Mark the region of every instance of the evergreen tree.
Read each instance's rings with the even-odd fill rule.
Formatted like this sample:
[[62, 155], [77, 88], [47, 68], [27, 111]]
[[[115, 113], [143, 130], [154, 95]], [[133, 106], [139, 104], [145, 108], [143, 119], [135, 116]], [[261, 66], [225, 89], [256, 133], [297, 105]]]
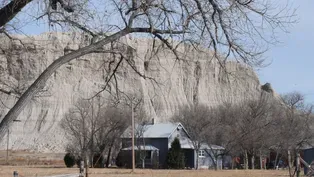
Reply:
[[171, 147], [168, 153], [167, 158], [167, 163], [169, 168], [174, 169], [181, 169], [185, 167], [185, 159], [184, 154], [181, 148], [180, 142], [178, 138], [175, 138], [173, 142], [171, 143]]

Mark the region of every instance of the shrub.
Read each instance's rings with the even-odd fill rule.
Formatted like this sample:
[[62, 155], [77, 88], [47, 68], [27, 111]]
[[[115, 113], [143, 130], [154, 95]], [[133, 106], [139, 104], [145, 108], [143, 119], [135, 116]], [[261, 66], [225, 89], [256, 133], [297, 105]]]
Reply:
[[93, 167], [96, 168], [102, 168], [103, 166], [103, 162], [104, 160], [102, 155], [100, 154], [95, 154], [93, 158]]
[[120, 151], [117, 156], [116, 159], [116, 165], [120, 168], [132, 168], [132, 156], [131, 151]]
[[176, 137], [172, 143], [171, 142], [171, 147], [168, 153], [167, 158], [167, 163], [169, 168], [174, 169], [183, 169], [185, 166], [185, 160], [184, 153], [182, 151], [179, 139], [177, 138]]
[[74, 166], [76, 163], [76, 159], [74, 155], [70, 153], [67, 153], [64, 157], [64, 162], [67, 168], [68, 167], [69, 168]]

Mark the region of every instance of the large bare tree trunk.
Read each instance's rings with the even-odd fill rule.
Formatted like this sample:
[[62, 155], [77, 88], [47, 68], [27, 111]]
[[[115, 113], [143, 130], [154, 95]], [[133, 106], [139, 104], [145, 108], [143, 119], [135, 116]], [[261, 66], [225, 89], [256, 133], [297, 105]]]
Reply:
[[88, 158], [86, 155], [86, 168], [85, 173], [86, 171], [85, 176], [86, 177], [90, 176], [87, 174], [89, 174], [88, 170], [89, 172], [89, 166], [88, 162], [89, 162], [87, 158]]
[[88, 154], [85, 150], [84, 152], [84, 156], [83, 159], [84, 157], [85, 171], [85, 177], [88, 177], [88, 167], [89, 169], [88, 160]]
[[248, 157], [247, 150], [245, 150], [244, 152], [245, 160], [244, 164], [245, 163], [244, 165], [246, 170], [248, 169]]
[[297, 152], [296, 157], [296, 171], [297, 169], [296, 173], [296, 177], [300, 177], [301, 168], [300, 159], [300, 154], [301, 153]]
[[277, 165], [277, 164], [279, 153], [278, 148], [276, 151], [275, 163], [274, 164], [274, 169], [276, 169]]
[[90, 45], [79, 49], [63, 56], [57, 59], [46, 68], [43, 72], [34, 82], [21, 96], [14, 106], [10, 109], [6, 115], [2, 120], [0, 124], [0, 140], [3, 138], [10, 124], [12, 124], [13, 120], [17, 119], [18, 116], [25, 107], [38, 92], [39, 91], [43, 89], [46, 83], [46, 82], [53, 73], [64, 64], [74, 59], [85, 55], [91, 53], [96, 50], [105, 45], [122, 37], [131, 32], [130, 28], [126, 28], [93, 44]]
[[106, 168], [110, 167], [109, 166], [111, 154], [112, 148], [113, 145], [111, 145], [108, 152], [107, 157], [106, 164]]
[[288, 164], [289, 176], [292, 177], [292, 173], [291, 170], [292, 166], [291, 159], [291, 151], [289, 150], [287, 151], [288, 157]]
[[142, 159], [142, 169], [145, 169], [145, 159]]
[[252, 165], [251, 169], [254, 170], [255, 168], [255, 159], [254, 152], [251, 157], [251, 167]]
[[197, 149], [196, 152], [196, 162], [195, 166], [196, 164], [195, 169], [198, 169], [199, 159], [199, 154], [198, 156], [199, 149]]

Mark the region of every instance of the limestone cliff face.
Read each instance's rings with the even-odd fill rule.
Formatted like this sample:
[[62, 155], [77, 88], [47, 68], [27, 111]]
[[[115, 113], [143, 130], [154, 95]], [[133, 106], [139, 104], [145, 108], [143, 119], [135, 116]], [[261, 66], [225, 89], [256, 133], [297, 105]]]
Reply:
[[[152, 48], [152, 41], [145, 39], [133, 39], [129, 36], [120, 41], [132, 45], [132, 52], [126, 52], [135, 64], [137, 71], [145, 75], [146, 79], [140, 76], [124, 61], [117, 72], [117, 84], [119, 89], [128, 95], [134, 93], [143, 97], [145, 110], [158, 122], [167, 121], [177, 111], [180, 105], [199, 103], [214, 106], [227, 101], [237, 102], [245, 98], [257, 96], [260, 92], [260, 83], [254, 71], [250, 68], [235, 62], [228, 62], [226, 68], [229, 74], [223, 73], [219, 64], [209, 52], [197, 51], [188, 45], [179, 47], [180, 60], [176, 60], [175, 56], [172, 52], [158, 48]], [[107, 75], [109, 62], [113, 62], [114, 66], [119, 60], [111, 55], [98, 53], [84, 56], [64, 65], [50, 78], [44, 91], [30, 102], [18, 118], [22, 122], [15, 122], [10, 129], [10, 139], [9, 146], [13, 149], [29, 149], [37, 151], [62, 152], [66, 143], [64, 133], [60, 127], [59, 122], [63, 116], [79, 97], [88, 98], [104, 87]], [[21, 37], [24, 47], [19, 41], [9, 42], [5, 37], [1, 37], [1, 48], [7, 50], [0, 52], [0, 69], [2, 82], [0, 87], [7, 89], [13, 88], [18, 92], [22, 92], [49, 64], [69, 50], [79, 48], [81, 43], [84, 43], [84, 36], [77, 34], [47, 33], [26, 38]], [[1, 119], [16, 100], [16, 95], [1, 94], [0, 115]], [[2, 141], [0, 148], [4, 150], [7, 141]], [[114, 82], [110, 88], [115, 93]], [[108, 92], [101, 93], [106, 97]]]

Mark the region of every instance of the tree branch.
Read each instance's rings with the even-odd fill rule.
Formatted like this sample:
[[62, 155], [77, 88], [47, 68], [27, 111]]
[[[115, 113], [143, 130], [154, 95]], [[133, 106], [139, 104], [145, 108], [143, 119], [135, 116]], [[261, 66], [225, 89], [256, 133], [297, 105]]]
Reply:
[[7, 5], [0, 9], [0, 28], [7, 24], [10, 21], [19, 13], [22, 9], [23, 8], [29, 3], [33, 1], [34, 0], [14, 0], [7, 4]]

